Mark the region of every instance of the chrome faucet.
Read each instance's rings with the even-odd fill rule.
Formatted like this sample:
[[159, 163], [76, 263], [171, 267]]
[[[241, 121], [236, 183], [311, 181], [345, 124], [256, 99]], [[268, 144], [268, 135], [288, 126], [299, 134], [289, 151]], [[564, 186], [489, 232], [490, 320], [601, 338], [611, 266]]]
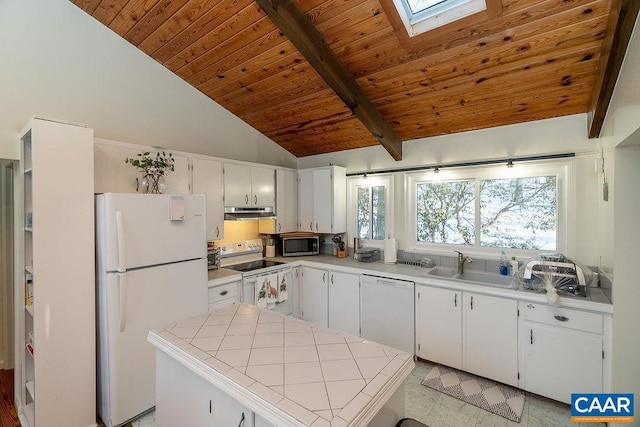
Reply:
[[473, 261], [472, 258], [463, 255], [463, 253], [459, 251], [455, 251], [458, 255], [457, 259], [458, 261], [457, 265], [458, 269], [458, 274], [462, 275], [464, 270], [464, 263], [466, 262], [470, 263]]

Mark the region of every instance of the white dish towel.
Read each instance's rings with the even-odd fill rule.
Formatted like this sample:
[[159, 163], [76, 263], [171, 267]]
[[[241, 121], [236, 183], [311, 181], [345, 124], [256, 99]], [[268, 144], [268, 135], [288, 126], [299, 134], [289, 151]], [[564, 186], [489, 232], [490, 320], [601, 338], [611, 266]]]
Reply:
[[278, 276], [277, 298], [277, 302], [282, 302], [287, 300], [288, 296], [288, 275], [287, 275], [283, 273], [279, 273]]

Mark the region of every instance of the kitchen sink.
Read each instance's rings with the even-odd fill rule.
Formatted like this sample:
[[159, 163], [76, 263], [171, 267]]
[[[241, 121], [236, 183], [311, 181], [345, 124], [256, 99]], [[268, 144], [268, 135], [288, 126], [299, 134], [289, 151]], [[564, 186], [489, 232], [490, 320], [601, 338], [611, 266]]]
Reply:
[[459, 274], [455, 269], [447, 267], [437, 266], [426, 273], [426, 276], [432, 276], [455, 280], [478, 283], [489, 286], [505, 288], [511, 288], [513, 276], [506, 276], [495, 273], [475, 270], [466, 270], [463, 274]]
[[475, 282], [479, 282], [486, 285], [507, 288], [511, 287], [513, 277], [509, 275], [505, 276], [500, 274], [483, 271], [473, 270], [467, 270], [461, 275], [456, 274], [453, 278], [461, 280], [471, 281]]
[[437, 266], [428, 271], [427, 274], [428, 275], [447, 278], [451, 278], [455, 275], [457, 275], [457, 271], [453, 270], [455, 269], [445, 267]]

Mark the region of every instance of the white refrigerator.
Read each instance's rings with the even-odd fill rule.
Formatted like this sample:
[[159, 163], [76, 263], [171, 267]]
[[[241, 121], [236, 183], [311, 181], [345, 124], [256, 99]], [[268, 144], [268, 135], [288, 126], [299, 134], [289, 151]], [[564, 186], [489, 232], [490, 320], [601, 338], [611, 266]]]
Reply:
[[207, 291], [206, 222], [205, 199], [203, 195], [107, 194], [96, 195], [96, 235], [98, 343], [97, 354], [97, 395], [98, 413], [107, 427], [118, 426], [155, 406], [155, 348], [146, 340], [149, 329], [207, 312]]

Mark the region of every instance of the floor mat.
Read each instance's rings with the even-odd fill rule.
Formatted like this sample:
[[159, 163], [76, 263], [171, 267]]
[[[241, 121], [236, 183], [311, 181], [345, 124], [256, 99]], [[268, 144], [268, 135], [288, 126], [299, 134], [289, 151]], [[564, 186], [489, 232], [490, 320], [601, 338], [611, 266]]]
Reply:
[[521, 390], [458, 370], [437, 364], [428, 373], [422, 383], [426, 386], [513, 421], [520, 422], [524, 406], [525, 396]]

